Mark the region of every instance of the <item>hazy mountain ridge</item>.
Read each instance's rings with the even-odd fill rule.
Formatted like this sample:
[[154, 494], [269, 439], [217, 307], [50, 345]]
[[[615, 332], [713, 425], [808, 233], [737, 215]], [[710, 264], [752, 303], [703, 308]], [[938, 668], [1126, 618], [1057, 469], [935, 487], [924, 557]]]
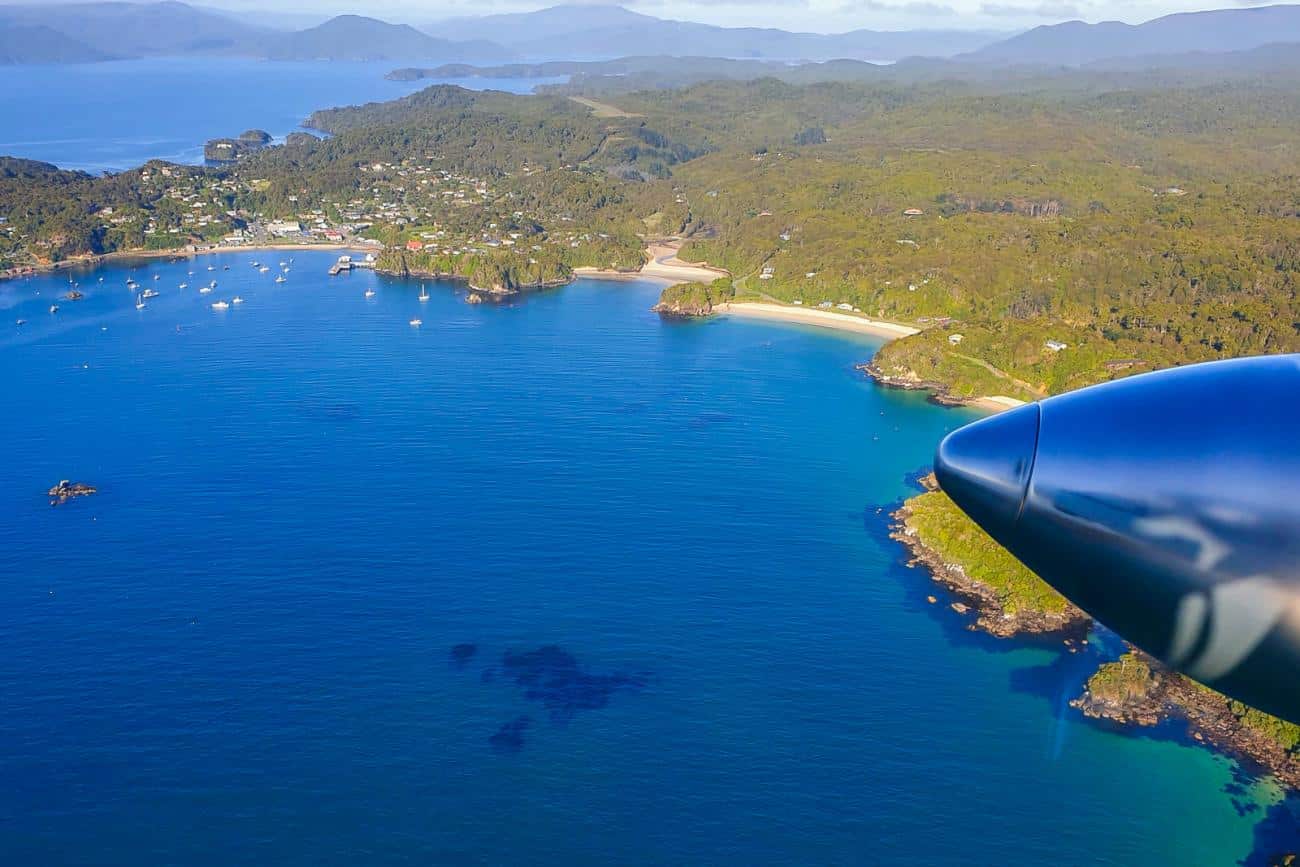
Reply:
[[1078, 66], [1114, 59], [1202, 52], [1215, 54], [1249, 50], [1270, 44], [1300, 42], [1300, 5], [1277, 5], [1273, 6], [1181, 13], [1160, 17], [1135, 26], [1115, 21], [1094, 24], [1076, 21], [1038, 27], [1024, 33], [960, 56], [958, 60], [996, 64], [1021, 63]]
[[839, 34], [823, 34], [754, 27], [723, 27], [692, 22], [658, 19], [617, 6], [555, 6], [529, 13], [509, 13], [473, 18], [458, 18], [427, 25], [424, 30], [450, 39], [489, 39], [513, 50], [517, 54], [530, 58], [609, 59], [623, 55], [630, 46], [642, 54], [784, 60], [825, 60], [844, 58], [867, 60], [895, 60], [912, 55], [945, 56], [972, 51], [1003, 38], [1006, 33], [966, 30], [851, 31]]
[[297, 31], [284, 31], [250, 25], [228, 13], [203, 10], [172, 0], [155, 3], [102, 2], [53, 5], [0, 6], [0, 63], [64, 63], [165, 56], [233, 56], [280, 60], [505, 60], [512, 56], [498, 46], [480, 40], [464, 44], [434, 37], [408, 26], [355, 15], [338, 16], [316, 26]]
[[0, 29], [0, 65], [20, 63], [55, 64], [112, 60], [115, 56], [95, 49], [79, 41], [44, 25], [5, 24]]

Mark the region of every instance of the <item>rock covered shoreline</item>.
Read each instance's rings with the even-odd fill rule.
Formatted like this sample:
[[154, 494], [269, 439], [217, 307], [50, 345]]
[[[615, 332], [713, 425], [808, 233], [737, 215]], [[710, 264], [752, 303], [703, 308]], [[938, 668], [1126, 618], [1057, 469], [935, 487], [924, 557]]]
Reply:
[[[1171, 719], [1184, 722], [1193, 741], [1272, 775], [1285, 787], [1300, 792], [1300, 732], [1292, 725], [1249, 708], [1166, 668], [1137, 650], [1116, 661], [1104, 663], [1087, 681], [1081, 694], [1069, 703], [1087, 718], [1126, 728], [1150, 727]], [[940, 552], [926, 543], [908, 522], [913, 514], [907, 503], [891, 514], [890, 536], [909, 552], [908, 567], [924, 566], [934, 580], [960, 599], [950, 606], [959, 613], [976, 612], [968, 629], [981, 630], [999, 638], [1059, 636], [1072, 653], [1085, 643], [1093, 621], [1086, 613], [1071, 604], [1060, 613], [1021, 608], [1008, 612], [995, 589], [971, 577], [960, 564], [949, 562]], [[919, 480], [927, 492], [936, 490], [932, 475]]]
[[912, 511], [905, 505], [891, 514], [890, 538], [900, 543], [910, 554], [908, 567], [924, 566], [934, 581], [942, 585], [962, 601], [952, 606], [961, 614], [966, 607], [975, 612], [975, 619], [968, 628], [983, 631], [1000, 638], [1020, 636], [1060, 636], [1068, 642], [1084, 642], [1092, 621], [1083, 611], [1071, 605], [1061, 612], [1047, 612], [1024, 608], [1009, 610], [993, 588], [971, 577], [960, 565], [948, 562], [936, 551], [924, 543], [915, 529], [907, 525]]
[[917, 376], [902, 376], [886, 374], [873, 360], [856, 365], [857, 369], [865, 374], [878, 384], [884, 387], [912, 391], [926, 391], [930, 402], [943, 406], [966, 406], [978, 402], [979, 398], [968, 398], [952, 394], [949, 384], [942, 382], [922, 379]]

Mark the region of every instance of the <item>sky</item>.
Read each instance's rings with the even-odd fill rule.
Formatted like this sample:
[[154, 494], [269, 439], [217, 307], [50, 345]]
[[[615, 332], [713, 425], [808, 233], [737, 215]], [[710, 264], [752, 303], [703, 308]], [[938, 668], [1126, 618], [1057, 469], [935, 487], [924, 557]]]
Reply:
[[[1092, 22], [1114, 20], [1137, 23], [1175, 12], [1266, 5], [1252, 0], [1130, 0], [884, 0], [632, 0], [618, 4], [655, 17], [693, 21], [726, 26], [754, 26], [829, 33], [861, 28], [885, 30], [912, 29], [981, 29], [1009, 31], [1075, 19]], [[318, 0], [186, 0], [193, 5], [220, 8], [267, 17], [266, 23], [308, 26], [337, 14], [350, 13], [421, 25], [444, 18], [533, 10], [574, 0]], [[51, 0], [0, 0], [0, 5], [13, 2], [42, 3]], [[615, 0], [576, 0], [576, 4], [599, 2], [608, 6]]]

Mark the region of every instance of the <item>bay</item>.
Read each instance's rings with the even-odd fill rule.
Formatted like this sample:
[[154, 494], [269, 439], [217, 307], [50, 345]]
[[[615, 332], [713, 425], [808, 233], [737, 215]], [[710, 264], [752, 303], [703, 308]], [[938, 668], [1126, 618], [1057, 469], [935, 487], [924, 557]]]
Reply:
[[91, 64], [7, 66], [4, 70], [4, 86], [0, 88], [0, 154], [49, 162], [65, 168], [95, 172], [128, 170], [154, 158], [193, 165], [203, 162], [203, 144], [211, 138], [232, 137], [249, 128], [264, 129], [280, 140], [317, 109], [394, 99], [441, 82], [470, 88], [525, 92], [556, 79], [429, 79], [411, 82], [387, 81], [384, 76], [399, 64], [392, 62], [282, 62], [212, 58], [156, 58]]
[[[366, 273], [325, 277], [332, 254], [231, 252], [192, 260], [143, 262], [75, 273], [86, 299], [47, 309], [68, 288], [66, 273], [0, 283], [0, 376], [5, 381], [0, 470], [0, 850], [3, 863], [930, 864], [1236, 864], [1290, 818], [1275, 789], [1166, 728], [1140, 737], [1089, 725], [1067, 707], [1097, 658], [972, 634], [887, 537], [887, 518], [944, 433], [976, 416], [873, 385], [852, 367], [879, 347], [875, 339], [754, 321], [666, 322], [650, 312], [658, 284], [585, 280], [501, 306], [468, 306], [457, 284], [434, 284], [422, 304], [419, 284]], [[98, 485], [97, 495], [51, 509], [43, 492], [63, 477]], [[162, 293], [138, 311], [128, 275]], [[251, 267], [292, 258], [286, 284]], [[245, 303], [214, 312], [209, 303], [238, 294]], [[214, 294], [178, 289], [217, 278]]]

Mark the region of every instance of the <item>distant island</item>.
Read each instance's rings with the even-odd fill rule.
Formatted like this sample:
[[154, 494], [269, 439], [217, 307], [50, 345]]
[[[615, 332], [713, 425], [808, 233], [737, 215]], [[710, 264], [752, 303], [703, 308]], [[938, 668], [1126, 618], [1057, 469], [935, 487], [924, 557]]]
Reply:
[[246, 130], [236, 138], [221, 138], [209, 140], [204, 147], [204, 157], [207, 162], [219, 164], [232, 163], [267, 146], [272, 140], [272, 136], [264, 130]]

